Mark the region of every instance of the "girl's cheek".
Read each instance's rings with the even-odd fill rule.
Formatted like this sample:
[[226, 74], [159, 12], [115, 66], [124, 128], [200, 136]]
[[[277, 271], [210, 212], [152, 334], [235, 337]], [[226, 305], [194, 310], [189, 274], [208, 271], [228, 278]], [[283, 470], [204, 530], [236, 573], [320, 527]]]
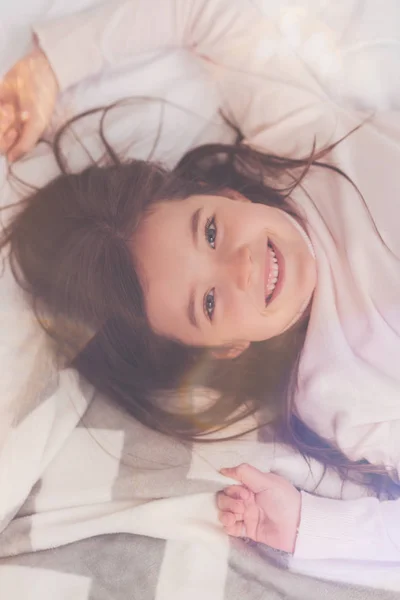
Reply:
[[244, 298], [242, 294], [235, 294], [226, 308], [226, 313], [228, 318], [231, 323], [232, 328], [237, 329], [242, 328], [243, 324], [245, 324], [251, 313], [251, 306], [249, 306], [249, 299]]
[[259, 316], [253, 300], [248, 294], [237, 291], [231, 288], [220, 289], [220, 302], [218, 306], [220, 320], [219, 321], [224, 329], [226, 334], [233, 338], [238, 338], [245, 337], [248, 330], [252, 326]]

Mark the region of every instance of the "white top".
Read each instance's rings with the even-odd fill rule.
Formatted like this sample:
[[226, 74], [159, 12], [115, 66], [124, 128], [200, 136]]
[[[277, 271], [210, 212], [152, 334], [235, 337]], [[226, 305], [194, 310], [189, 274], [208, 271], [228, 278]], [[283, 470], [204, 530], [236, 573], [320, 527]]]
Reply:
[[[352, 179], [363, 195], [363, 199], [349, 182], [336, 174], [317, 169], [306, 178], [305, 191], [298, 190], [294, 198], [304, 210], [318, 263], [318, 281], [308, 334], [300, 367], [300, 385], [296, 406], [302, 419], [324, 437], [334, 440], [349, 457], [399, 468], [400, 458], [400, 262], [400, 238], [398, 234], [400, 186], [400, 114], [391, 112], [365, 125], [334, 150], [333, 158]], [[332, 102], [306, 64], [282, 42], [282, 32], [248, 0], [151, 0], [153, 20], [149, 18], [149, 0], [125, 0], [106, 4], [94, 10], [35, 27], [35, 32], [54, 69], [62, 89], [99, 72], [106, 66], [120, 66], [136, 54], [171, 46], [184, 46], [206, 59], [220, 87], [224, 107], [240, 126], [249, 143], [275, 154], [305, 156], [310, 150], [315, 135], [318, 147], [336, 139], [360, 123], [361, 116]], [[369, 498], [353, 501], [330, 500], [303, 493], [302, 518], [292, 566], [317, 576], [351, 579], [351, 575], [329, 570], [330, 561], [322, 561], [324, 568], [303, 559], [344, 559], [400, 563], [400, 501], [384, 502]], [[361, 583], [369, 581], [359, 575], [353, 579]]]

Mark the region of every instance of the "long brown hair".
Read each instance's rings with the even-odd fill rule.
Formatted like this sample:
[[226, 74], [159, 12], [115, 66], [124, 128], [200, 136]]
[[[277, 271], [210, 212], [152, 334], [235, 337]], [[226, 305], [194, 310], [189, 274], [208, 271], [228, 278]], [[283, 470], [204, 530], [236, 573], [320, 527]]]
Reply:
[[[227, 188], [237, 191], [252, 201], [276, 207], [301, 220], [289, 198], [293, 190], [302, 183], [310, 168], [321, 167], [332, 169], [346, 177], [337, 167], [320, 161], [323, 154], [314, 151], [304, 160], [288, 159], [258, 152], [243, 144], [209, 144], [189, 151], [173, 170], [150, 161], [120, 159], [100, 131], [108, 158], [107, 164], [93, 164], [79, 173], [69, 173], [62, 152], [63, 128], [56, 137], [53, 150], [62, 173], [47, 185], [31, 194], [25, 201], [22, 209], [4, 230], [0, 247], [9, 246], [9, 259], [16, 279], [27, 293], [39, 321], [55, 342], [57, 351], [93, 385], [147, 426], [183, 439], [200, 439], [211, 430], [222, 429], [246, 416], [256, 413], [275, 427], [277, 438], [329, 466], [334, 466], [345, 476], [352, 472], [363, 473], [370, 484], [373, 477], [386, 485], [388, 479], [380, 468], [351, 462], [334, 446], [320, 438], [295, 416], [293, 406], [298, 364], [307, 329], [308, 313], [287, 332], [271, 340], [252, 344], [248, 350], [234, 360], [214, 360], [208, 349], [185, 346], [175, 341], [159, 337], [151, 329], [147, 321], [142, 290], [128, 245], [143, 215], [157, 202], [184, 199], [194, 194], [217, 195]], [[159, 401], [169, 390], [184, 397], [196, 383], [219, 392], [212, 406], [202, 411], [173, 410]]]

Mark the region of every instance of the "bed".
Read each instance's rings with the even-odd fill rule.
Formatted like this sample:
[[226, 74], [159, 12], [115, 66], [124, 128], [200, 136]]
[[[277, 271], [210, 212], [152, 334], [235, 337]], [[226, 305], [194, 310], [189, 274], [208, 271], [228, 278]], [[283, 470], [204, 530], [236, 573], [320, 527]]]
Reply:
[[[372, 589], [368, 571], [360, 565], [357, 585], [341, 585], [288, 571], [288, 556], [241, 540], [229, 540], [218, 525], [214, 496], [226, 481], [219, 473], [219, 468], [248, 462], [263, 470], [272, 470], [290, 478], [296, 485], [332, 497], [356, 498], [368, 492], [352, 483], [343, 485], [334, 473], [323, 474], [322, 466], [313, 461], [310, 467], [302, 457], [274, 442], [268, 429], [244, 435], [238, 440], [205, 445], [181, 443], [146, 429], [100, 395], [72, 370], [56, 370], [43, 334], [37, 326], [6, 265], [0, 276], [0, 599], [147, 600], [196, 600], [311, 599], [359, 600], [396, 598], [400, 589], [400, 576], [393, 571], [382, 571], [382, 590]], [[58, 105], [53, 128], [75, 112], [130, 96], [135, 98], [115, 110], [109, 124], [110, 136], [128, 153], [143, 157], [150, 153], [163, 123], [154, 157], [172, 165], [187, 148], [211, 140], [232, 140], [232, 133], [220, 117], [218, 93], [201, 65], [182, 51], [139, 57], [123, 71], [106, 73], [67, 92]], [[400, 56], [400, 8], [395, 0], [309, 1], [256, 0], [260, 7], [281, 20], [284, 43], [294, 44], [315, 77], [319, 78], [335, 100], [363, 110], [397, 109], [400, 98], [399, 81], [396, 70]], [[29, 23], [91, 6], [93, 0], [74, 0], [67, 5], [60, 0], [31, 0], [28, 6], [21, 0], [9, 4], [2, 0], [0, 30], [0, 73], [4, 72], [30, 45]], [[45, 146], [40, 146], [16, 168], [17, 176], [34, 185], [40, 185], [57, 172]], [[0, 159], [1, 206], [15, 202], [26, 189], [9, 185], [4, 160]], [[69, 157], [78, 165], [84, 159], [76, 149]], [[324, 576], [323, 563], [309, 570]], [[197, 389], [194, 401], [201, 401], [206, 391]], [[345, 580], [346, 565], [337, 564]], [[141, 97], [153, 97], [153, 102], [142, 102]], [[89, 144], [97, 142], [88, 135]]]

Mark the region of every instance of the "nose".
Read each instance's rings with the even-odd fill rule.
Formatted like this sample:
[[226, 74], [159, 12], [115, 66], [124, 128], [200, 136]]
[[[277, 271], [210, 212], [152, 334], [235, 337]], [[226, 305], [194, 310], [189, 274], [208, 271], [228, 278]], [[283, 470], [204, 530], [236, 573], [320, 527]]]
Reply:
[[235, 250], [234, 253], [227, 258], [227, 271], [230, 279], [240, 290], [244, 291], [249, 287], [252, 273], [252, 259], [250, 250], [248, 246], [242, 246]]

